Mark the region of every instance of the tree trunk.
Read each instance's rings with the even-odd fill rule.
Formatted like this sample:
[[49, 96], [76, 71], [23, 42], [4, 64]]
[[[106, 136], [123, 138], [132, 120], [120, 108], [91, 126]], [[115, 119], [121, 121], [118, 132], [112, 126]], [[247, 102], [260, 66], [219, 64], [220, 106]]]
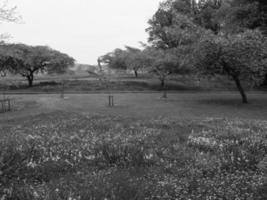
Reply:
[[28, 84], [29, 87], [32, 87], [33, 85], [33, 74], [31, 74], [27, 76]]
[[163, 99], [167, 99], [167, 92], [166, 87], [163, 91], [163, 96], [162, 97]]
[[263, 83], [263, 86], [267, 86], [267, 75], [266, 73], [265, 79]]
[[248, 102], [248, 100], [245, 92], [242, 86], [238, 77], [233, 77], [237, 87], [240, 93], [242, 98], [242, 102], [245, 104], [249, 103]]
[[162, 80], [161, 78], [161, 87], [163, 91], [163, 95], [162, 98], [167, 98], [167, 90], [165, 82], [165, 81], [164, 77]]
[[163, 90], [165, 87], [165, 79], [161, 79], [160, 82], [161, 80], [161, 86]]
[[138, 71], [136, 70], [134, 70], [135, 77], [137, 78], [138, 76]]

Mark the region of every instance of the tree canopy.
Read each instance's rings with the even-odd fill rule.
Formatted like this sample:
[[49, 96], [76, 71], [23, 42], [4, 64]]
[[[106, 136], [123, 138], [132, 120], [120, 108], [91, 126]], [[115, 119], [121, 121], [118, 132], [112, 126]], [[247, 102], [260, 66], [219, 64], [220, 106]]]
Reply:
[[148, 22], [149, 26], [146, 30], [149, 34], [148, 45], [145, 45], [143, 50], [126, 46], [126, 50], [118, 49], [101, 57], [101, 60], [111, 68], [128, 69], [134, 70], [137, 77], [137, 71], [141, 68], [146, 68], [146, 71], [157, 76], [160, 80], [163, 87], [165, 84], [165, 79], [172, 74], [186, 74], [190, 73], [194, 74], [210, 76], [218, 74], [230, 76], [235, 83], [242, 97], [244, 103], [248, 102], [245, 91], [241, 83], [244, 81], [255, 84], [259, 84], [263, 79], [267, 72], [266, 62], [267, 44], [264, 30], [267, 29], [267, 2], [264, 0], [167, 0], [159, 4], [161, 5], [153, 16]]
[[182, 58], [187, 58], [187, 60], [193, 60], [190, 55], [194, 55], [196, 63], [187, 63], [187, 65], [176, 64], [176, 67], [186, 66], [185, 70], [191, 67], [191, 72], [200, 73], [208, 75], [221, 74], [226, 74], [231, 76], [242, 96], [244, 104], [248, 101], [240, 80], [243, 80], [260, 83], [266, 73], [266, 57], [267, 47], [266, 39], [257, 29], [266, 26], [266, 2], [259, 0], [252, 1], [248, 0], [230, 0], [226, 1], [220, 0], [202, 0], [198, 1], [192, 0], [168, 0], [160, 4], [160, 7], [149, 22], [149, 27], [147, 30], [149, 37], [148, 41], [153, 48], [164, 51], [166, 55], [172, 52], [176, 52], [175, 59], [181, 62]]
[[23, 44], [2, 44], [0, 47], [0, 56], [2, 65], [2, 69], [14, 74], [18, 74], [24, 77], [28, 80], [28, 85], [31, 86], [33, 85], [34, 75], [40, 73], [61, 73], [65, 71], [68, 67], [74, 64], [74, 59], [69, 56], [58, 51], [52, 49], [46, 46], [30, 46]]
[[138, 71], [143, 68], [147, 65], [147, 60], [145, 55], [142, 50], [134, 47], [126, 46], [124, 50], [122, 49], [115, 49], [113, 52], [105, 54], [106, 55], [99, 57], [98, 62], [106, 64], [110, 68], [114, 69], [129, 70], [133, 71], [136, 77], [138, 77]]
[[198, 48], [196, 50], [196, 62], [197, 72], [207, 75], [213, 75], [217, 74], [230, 76], [234, 80], [239, 91], [242, 97], [243, 103], [248, 103], [246, 95], [240, 81], [245, 80], [252, 83], [259, 83], [263, 81], [264, 77], [267, 72], [267, 42], [266, 40], [259, 31], [253, 31], [249, 30], [243, 33], [228, 35], [222, 35], [216, 36], [211, 34], [204, 37], [202, 39], [198, 44]]
[[119, 69], [126, 70], [127, 68], [126, 62], [125, 59], [126, 58], [125, 51], [121, 49], [118, 48], [113, 51], [106, 54], [100, 57], [99, 57], [98, 61], [105, 64], [109, 67], [113, 69]]

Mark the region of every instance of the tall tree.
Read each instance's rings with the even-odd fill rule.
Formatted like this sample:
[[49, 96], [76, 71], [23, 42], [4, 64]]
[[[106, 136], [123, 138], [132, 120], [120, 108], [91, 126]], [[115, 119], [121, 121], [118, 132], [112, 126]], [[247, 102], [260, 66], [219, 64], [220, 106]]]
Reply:
[[165, 84], [168, 77], [173, 74], [183, 74], [191, 72], [189, 67], [188, 69], [185, 63], [186, 58], [182, 59], [177, 55], [181, 54], [177, 52], [177, 49], [166, 50], [158, 49], [153, 47], [149, 47], [144, 50], [144, 54], [146, 55], [147, 59], [147, 70], [151, 73], [157, 76], [160, 81], [162, 89], [165, 89]]
[[30, 46], [22, 44], [4, 44], [0, 46], [0, 55], [4, 62], [2, 66], [4, 66], [6, 70], [14, 74], [18, 74], [26, 78], [30, 87], [33, 86], [34, 75], [40, 73], [45, 73], [45, 72], [49, 73], [53, 72], [60, 73], [64, 72], [68, 67], [74, 64], [74, 59], [65, 54], [45, 46]]
[[[190, 63], [191, 59], [190, 58], [195, 44], [203, 34], [205, 30], [193, 22], [191, 16], [195, 14], [190, 13], [194, 9], [193, 6], [192, 1], [184, 0], [177, 1], [168, 1], [161, 4], [159, 9], [154, 16], [149, 22], [149, 27], [147, 30], [149, 34], [149, 43], [151, 44], [150, 51], [152, 49], [154, 60], [151, 65], [152, 67], [152, 72], [160, 78], [163, 87], [165, 83], [165, 79], [171, 74], [183, 74], [187, 73], [192, 72], [192, 63]], [[176, 9], [179, 9], [179, 12], [176, 12]]]
[[[147, 30], [149, 34], [149, 42], [154, 46], [161, 49], [166, 49], [177, 48], [179, 43], [177, 39], [179, 34], [184, 35], [188, 35], [188, 34], [178, 29], [174, 29], [173, 27], [177, 27], [177, 15], [179, 20], [185, 22], [184, 18], [185, 18], [192, 23], [202, 29], [201, 34], [196, 34], [200, 38], [204, 35], [206, 31], [211, 31], [220, 38], [222, 35], [231, 37], [235, 35], [244, 33], [248, 29], [260, 29], [267, 32], [266, 23], [267, 25], [267, 6], [266, 8], [267, 1], [263, 0], [202, 0], [198, 1], [192, 0], [168, 0], [161, 4], [158, 10], [149, 22], [150, 27]], [[172, 29], [174, 34], [170, 34], [170, 33]], [[198, 31], [191, 31], [192, 34]], [[267, 74], [265, 83], [267, 83]], [[192, 38], [191, 34], [190, 38]]]
[[249, 30], [243, 33], [227, 35], [217, 35], [210, 34], [203, 38], [198, 45], [195, 51], [196, 53], [195, 55], [197, 71], [205, 76], [210, 75], [212, 76], [216, 74], [227, 75], [235, 82], [236, 86], [240, 93], [242, 98], [243, 103], [248, 103], [247, 96], [241, 82], [243, 80], [250, 82], [254, 84], [258, 84], [263, 81], [264, 76], [267, 72], [267, 42], [266, 40], [259, 31], [253, 31]]
[[220, 20], [224, 17], [219, 18], [218, 16], [221, 16], [218, 11], [222, 5], [223, 0], [203, 0], [199, 1], [195, 0], [168, 0], [160, 4], [159, 8], [154, 15], [149, 21], [149, 28], [146, 30], [149, 34], [149, 42], [153, 43], [157, 43], [159, 48], [172, 48], [177, 47], [177, 43], [173, 42], [170, 38], [167, 31], [177, 23], [177, 18], [180, 18], [180, 21], [190, 21], [194, 24], [208, 30], [211, 30], [215, 33], [219, 33], [222, 24]]
[[138, 77], [138, 71], [141, 69], [146, 67], [148, 63], [148, 60], [146, 56], [143, 51], [143, 50], [136, 48], [128, 46], [126, 46], [126, 61], [127, 69], [129, 70], [133, 70], [134, 73], [136, 78]]
[[[18, 21], [19, 17], [16, 12], [16, 7], [12, 7], [8, 6], [8, 2], [6, 1], [1, 3], [0, 4], [0, 22], [14, 22]], [[7, 62], [9, 62], [10, 59], [4, 56], [3, 57], [3, 53], [0, 53], [0, 74], [1, 76], [5, 76], [7, 72], [7, 68], [5, 67]], [[10, 36], [6, 35], [7, 34], [0, 34], [0, 43], [2, 44], [4, 43], [3, 40]]]

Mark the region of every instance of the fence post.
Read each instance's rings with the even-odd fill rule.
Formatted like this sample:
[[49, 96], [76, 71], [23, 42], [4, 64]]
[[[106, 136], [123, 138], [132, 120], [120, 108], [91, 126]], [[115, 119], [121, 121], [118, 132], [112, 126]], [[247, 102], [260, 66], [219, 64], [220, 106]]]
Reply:
[[109, 107], [114, 107], [114, 96], [110, 95], [108, 97], [108, 101], [109, 105], [108, 103]]

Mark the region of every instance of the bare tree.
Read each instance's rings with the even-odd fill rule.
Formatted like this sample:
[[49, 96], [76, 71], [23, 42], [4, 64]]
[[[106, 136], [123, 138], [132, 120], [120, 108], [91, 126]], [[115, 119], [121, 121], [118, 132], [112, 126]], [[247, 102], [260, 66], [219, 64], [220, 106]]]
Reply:
[[0, 4], [0, 21], [15, 22], [17, 22], [21, 18], [17, 13], [17, 7], [11, 7], [8, 5], [8, 1], [7, 0], [1, 3]]
[[[15, 6], [9, 6], [8, 2], [7, 0], [5, 1], [0, 3], [0, 22], [19, 22], [21, 20], [21, 16], [17, 13], [17, 7]], [[0, 43], [4, 43], [4, 41], [10, 38], [10, 34], [6, 33], [1, 33], [0, 36]]]

